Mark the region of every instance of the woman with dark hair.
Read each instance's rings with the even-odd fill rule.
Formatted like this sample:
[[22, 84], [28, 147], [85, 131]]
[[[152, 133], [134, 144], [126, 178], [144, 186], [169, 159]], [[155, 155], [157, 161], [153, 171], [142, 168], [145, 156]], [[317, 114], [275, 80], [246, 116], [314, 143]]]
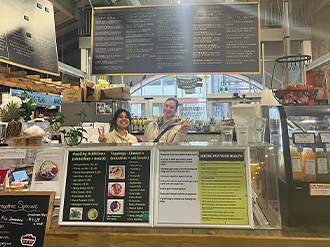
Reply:
[[126, 129], [131, 123], [131, 118], [130, 114], [127, 110], [123, 109], [118, 109], [114, 114], [113, 118], [110, 123], [114, 128], [115, 129], [111, 132], [106, 134], [104, 134], [104, 128], [103, 126], [102, 130], [98, 129], [99, 134], [99, 138], [98, 139], [99, 143], [137, 143], [137, 138], [134, 136], [128, 133]]
[[149, 123], [146, 129], [142, 138], [142, 142], [182, 142], [185, 140], [185, 136], [189, 128], [190, 122], [187, 117], [183, 124], [181, 119], [176, 116], [175, 115], [177, 111], [179, 103], [178, 103], [177, 99], [173, 98], [168, 98], [165, 102], [163, 109], [163, 115], [158, 117], [154, 118], [153, 122]]

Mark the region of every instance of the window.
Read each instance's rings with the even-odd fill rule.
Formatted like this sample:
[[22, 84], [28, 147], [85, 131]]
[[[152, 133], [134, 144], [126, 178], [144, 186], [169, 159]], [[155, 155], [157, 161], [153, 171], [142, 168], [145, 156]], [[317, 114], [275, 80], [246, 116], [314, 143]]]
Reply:
[[162, 93], [161, 80], [157, 80], [157, 81], [151, 83], [147, 85], [142, 88], [142, 96], [151, 95], [162, 95]]

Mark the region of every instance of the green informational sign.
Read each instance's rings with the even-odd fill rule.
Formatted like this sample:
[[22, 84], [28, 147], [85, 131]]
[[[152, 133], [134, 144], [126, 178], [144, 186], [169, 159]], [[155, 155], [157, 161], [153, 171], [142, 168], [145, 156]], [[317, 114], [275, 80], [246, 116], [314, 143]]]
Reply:
[[248, 207], [246, 182], [245, 163], [244, 161], [218, 161], [202, 160], [200, 159], [198, 164], [199, 178], [199, 199], [201, 207], [201, 223], [206, 224], [220, 224], [241, 225], [245, 225], [249, 224], [248, 219]]

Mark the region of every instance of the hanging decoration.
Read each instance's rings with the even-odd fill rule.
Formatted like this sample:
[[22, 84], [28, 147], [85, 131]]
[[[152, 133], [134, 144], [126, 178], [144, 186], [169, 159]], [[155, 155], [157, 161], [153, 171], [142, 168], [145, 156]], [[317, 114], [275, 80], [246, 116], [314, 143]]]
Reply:
[[[199, 77], [192, 78], [192, 75], [189, 79], [189, 75], [186, 76], [186, 79], [180, 79], [175, 76], [171, 75], [170, 79], [174, 79], [175, 77], [177, 84], [178, 88], [179, 88], [186, 91], [184, 92], [187, 94], [191, 94], [195, 93], [195, 88], [198, 87], [202, 87], [203, 85], [203, 78]], [[206, 79], [210, 77], [206, 75], [205, 75], [205, 80], [208, 80]]]

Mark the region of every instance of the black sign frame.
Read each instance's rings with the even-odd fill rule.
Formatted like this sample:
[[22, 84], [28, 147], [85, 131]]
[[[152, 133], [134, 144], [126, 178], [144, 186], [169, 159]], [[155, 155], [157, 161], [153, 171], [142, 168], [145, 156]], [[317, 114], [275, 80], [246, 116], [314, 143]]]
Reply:
[[20, 0], [18, 1], [8, 0], [1, 2], [0, 19], [2, 23], [0, 30], [0, 61], [5, 63], [32, 70], [57, 76], [60, 76], [56, 39], [54, 9], [53, 4], [47, 0]]
[[[139, 144], [130, 144], [133, 146], [137, 146], [132, 150], [129, 145], [117, 144], [110, 144], [111, 148], [107, 147], [71, 148], [66, 149], [64, 165], [65, 175], [64, 180], [64, 184], [61, 195], [61, 204], [59, 216], [59, 225], [65, 225], [78, 226], [82, 225], [105, 226], [132, 226], [136, 227], [141, 226], [152, 226], [153, 220], [153, 187], [154, 183], [153, 178], [153, 166], [154, 154], [153, 147], [142, 146]], [[91, 198], [103, 200], [103, 206], [95, 205], [98, 201], [95, 200], [92, 205], [85, 204], [81, 206], [72, 205], [72, 203], [76, 203], [75, 198], [71, 197], [76, 195], [71, 192], [73, 186], [77, 186], [77, 183], [68, 183], [68, 179], [72, 179], [72, 175], [77, 170], [69, 166], [70, 152], [72, 157], [73, 152], [78, 153], [81, 152], [91, 153], [96, 152], [104, 152], [131, 153], [128, 155], [135, 155], [139, 152], [149, 152], [149, 165], [148, 170], [149, 174], [148, 181], [148, 199], [147, 203], [148, 211], [148, 215], [142, 216], [143, 221], [141, 222], [130, 219], [125, 211], [129, 206], [130, 194], [128, 189], [131, 185], [128, 177], [128, 170], [126, 170], [124, 181], [117, 180], [119, 184], [125, 181], [125, 196], [118, 195], [118, 197], [109, 196], [110, 185], [117, 182], [107, 176], [109, 175], [110, 166], [117, 165], [123, 165], [127, 168], [126, 164], [121, 164], [120, 161], [127, 160], [124, 158], [117, 163], [115, 158], [111, 164], [109, 157], [106, 153], [107, 160], [104, 160], [106, 173], [98, 177], [96, 182], [99, 186], [103, 182], [107, 183], [103, 189], [104, 191], [97, 190], [97, 195]], [[107, 212], [111, 202], [111, 201], [118, 201], [123, 207], [123, 213], [110, 215]], [[82, 208], [80, 212], [80, 219], [71, 219], [71, 208], [78, 211]], [[94, 220], [89, 217], [89, 211], [94, 209], [96, 209], [97, 215]], [[94, 195], [92, 186], [95, 187], [92, 181], [87, 181], [92, 195]], [[124, 215], [123, 219], [119, 219], [119, 221], [114, 221], [111, 219], [116, 217], [121, 218], [120, 215]], [[145, 171], [146, 167], [142, 165], [141, 169]], [[75, 178], [74, 182], [80, 182]], [[98, 218], [98, 216], [104, 217], [102, 219]], [[144, 159], [139, 159], [142, 163]], [[142, 200], [146, 198], [145, 193], [144, 196]], [[83, 162], [89, 162], [84, 159]], [[68, 217], [68, 208], [70, 214]], [[94, 159], [93, 163], [98, 159]], [[69, 170], [73, 173], [69, 174]], [[137, 205], [135, 206], [139, 207], [142, 205]]]
[[[53, 209], [55, 196], [55, 192], [1, 192], [0, 195], [1, 200], [1, 204], [6, 201], [2, 197], [11, 197], [10, 201], [17, 200], [17, 205], [5, 203], [7, 208], [10, 205], [15, 206], [16, 213], [16, 217], [12, 217], [14, 213], [14, 209], [10, 210], [5, 208], [0, 210], [1, 218], [0, 216], [0, 225], [4, 226], [1, 229], [1, 234], [10, 234], [10, 236], [3, 236], [0, 242], [6, 242], [7, 239], [17, 244], [12, 244], [12, 246], [27, 246], [42, 247], [44, 242], [46, 232], [50, 229], [52, 218]], [[40, 200], [46, 200], [46, 202], [42, 201], [43, 204], [42, 207], [47, 207], [47, 217], [46, 220], [40, 220], [42, 217], [45, 218], [44, 213], [45, 215], [46, 209], [44, 208], [40, 209], [39, 211], [34, 208], [37, 203], [40, 207]], [[31, 204], [22, 204], [27, 202], [23, 199], [31, 200], [31, 198], [37, 198], [33, 205]], [[41, 226], [41, 231], [44, 233], [33, 231], [35, 228]], [[13, 233], [9, 233], [14, 230], [14, 239], [10, 239]], [[20, 218], [22, 214], [27, 214], [27, 216], [23, 218]], [[24, 225], [20, 228], [21, 224], [20, 219], [22, 219]], [[15, 219], [15, 224], [9, 219]], [[23, 232], [25, 233], [21, 236], [16, 236], [17, 234], [19, 235]], [[11, 217], [12, 218], [7, 217], [8, 211]], [[38, 241], [41, 237], [42, 241]], [[29, 225], [27, 227], [26, 221]], [[5, 223], [6, 221], [8, 225]], [[40, 230], [39, 228], [36, 230]]]
[[192, 4], [172, 5], [113, 7], [103, 7], [93, 8], [92, 21], [92, 75], [176, 74], [207, 73], [219, 74], [228, 73], [261, 73], [260, 55], [260, 7], [258, 3], [218, 3], [216, 4]]

